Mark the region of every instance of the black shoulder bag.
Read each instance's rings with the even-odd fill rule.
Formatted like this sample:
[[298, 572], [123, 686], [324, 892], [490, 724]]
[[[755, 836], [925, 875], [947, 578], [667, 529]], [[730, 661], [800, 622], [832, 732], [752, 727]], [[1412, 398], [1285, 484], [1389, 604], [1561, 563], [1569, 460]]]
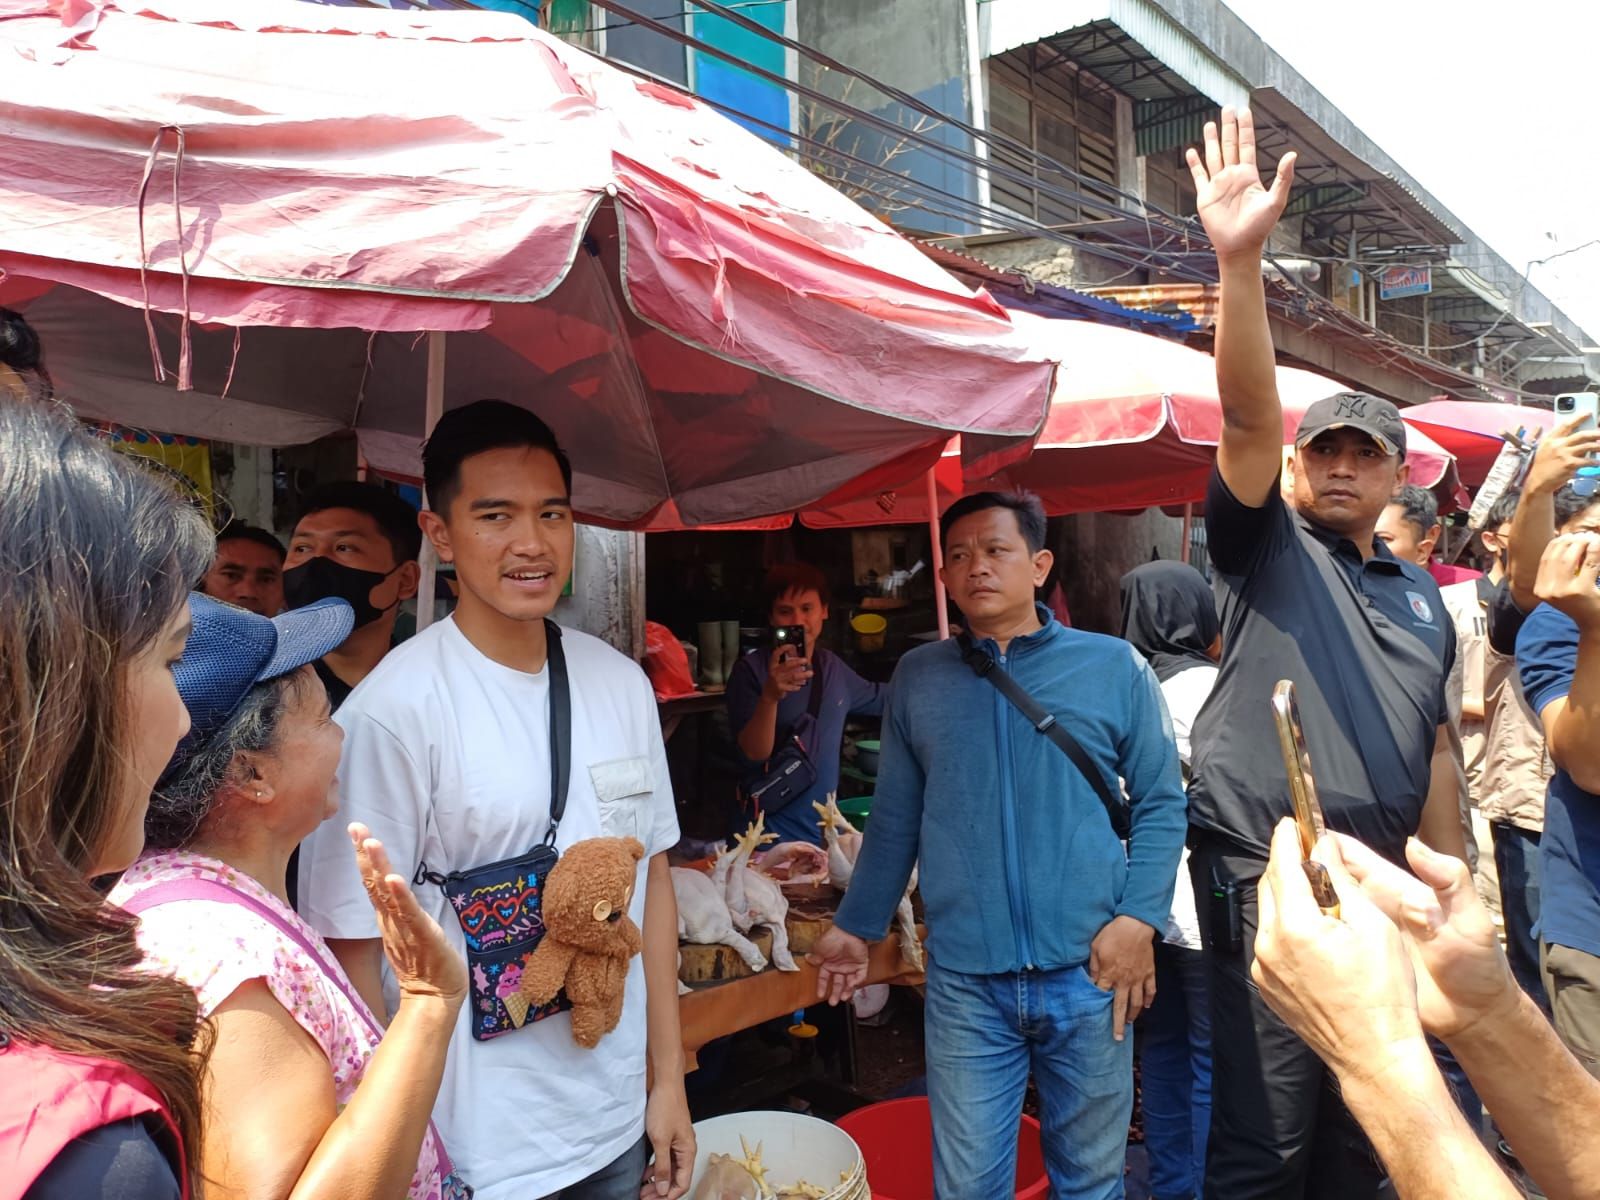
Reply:
[[1100, 800], [1118, 838], [1126, 841], [1131, 833], [1131, 815], [1127, 806], [1111, 787], [1076, 738], [1048, 712], [1004, 670], [996, 670], [997, 663], [992, 657], [975, 647], [966, 634], [960, 634], [958, 642], [964, 662], [978, 677], [987, 681], [1021, 712], [1034, 728], [1059, 748], [1088, 782]]
[[550, 823], [542, 841], [526, 853], [479, 867], [439, 875], [421, 863], [412, 883], [432, 883], [444, 892], [463, 930], [470, 973], [471, 1035], [478, 1040], [493, 1039], [571, 1007], [564, 991], [546, 1006], [532, 1009], [519, 990], [524, 960], [533, 952], [545, 933], [541, 897], [549, 872], [557, 862], [556, 835], [566, 804], [570, 774], [571, 740], [571, 693], [559, 626], [545, 620], [550, 695], [549, 752], [551, 766]]
[[817, 772], [808, 750], [807, 741], [814, 737], [823, 700], [824, 686], [821, 651], [815, 659], [816, 669], [810, 684], [811, 694], [807, 711], [789, 732], [788, 736], [767, 760], [762, 775], [747, 787], [746, 793], [758, 812], [776, 813], [813, 787], [817, 779]]

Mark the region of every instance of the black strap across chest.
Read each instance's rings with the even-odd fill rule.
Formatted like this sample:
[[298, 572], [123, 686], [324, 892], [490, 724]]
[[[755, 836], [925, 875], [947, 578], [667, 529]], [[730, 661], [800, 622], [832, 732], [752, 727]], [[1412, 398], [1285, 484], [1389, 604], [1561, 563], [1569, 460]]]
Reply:
[[549, 748], [551, 769], [550, 824], [543, 843], [547, 845], [554, 845], [559, 824], [564, 815], [570, 779], [571, 744], [572, 728], [570, 683], [559, 625], [547, 618], [545, 622], [550, 691]]
[[991, 684], [1026, 718], [1036, 731], [1052, 742], [1072, 763], [1092, 788], [1102, 804], [1117, 836], [1125, 840], [1131, 833], [1131, 820], [1127, 807], [1115, 793], [1101, 772], [1075, 737], [1004, 669], [999, 669], [995, 659], [975, 646], [965, 632], [957, 637], [964, 663], [980, 678]]

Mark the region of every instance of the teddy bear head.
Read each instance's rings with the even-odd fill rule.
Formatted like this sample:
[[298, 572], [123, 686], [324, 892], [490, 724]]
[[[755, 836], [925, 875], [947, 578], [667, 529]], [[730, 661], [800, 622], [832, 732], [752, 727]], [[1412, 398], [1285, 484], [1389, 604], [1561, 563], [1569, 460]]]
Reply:
[[577, 842], [564, 851], [546, 881], [542, 907], [548, 935], [584, 950], [604, 952], [617, 945], [635, 891], [636, 865], [644, 856], [644, 847], [637, 839], [631, 838], [597, 838]]

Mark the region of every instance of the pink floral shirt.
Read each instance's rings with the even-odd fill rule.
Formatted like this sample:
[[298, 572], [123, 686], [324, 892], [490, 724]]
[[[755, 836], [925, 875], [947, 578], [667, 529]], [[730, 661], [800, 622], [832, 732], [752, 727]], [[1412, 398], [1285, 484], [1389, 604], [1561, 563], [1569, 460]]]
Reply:
[[[333, 1071], [336, 1103], [342, 1108], [352, 1097], [379, 1039], [367, 1023], [368, 1011], [341, 971], [339, 983], [280, 930], [244, 905], [201, 899], [186, 899], [157, 904], [141, 913], [137, 941], [156, 968], [189, 984], [197, 994], [201, 1015], [208, 1018], [240, 985], [258, 978], [323, 1051]], [[212, 879], [252, 896], [286, 917], [338, 969], [321, 936], [255, 880], [217, 860], [180, 851], [145, 855], [127, 871], [108, 898], [119, 905], [151, 885], [186, 878]], [[424, 1140], [407, 1200], [441, 1200], [441, 1150], [431, 1129]]]

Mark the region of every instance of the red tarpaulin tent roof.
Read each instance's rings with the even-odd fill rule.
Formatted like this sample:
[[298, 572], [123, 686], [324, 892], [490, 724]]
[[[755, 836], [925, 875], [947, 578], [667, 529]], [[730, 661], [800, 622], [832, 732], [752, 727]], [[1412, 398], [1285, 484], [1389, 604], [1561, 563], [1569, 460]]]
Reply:
[[[1038, 432], [1054, 368], [1015, 336], [1005, 312], [985, 294], [968, 291], [880, 222], [773, 147], [684, 94], [630, 77], [509, 15], [336, 9], [282, 0], [219, 7], [205, 0], [0, 0], [0, 301], [22, 308], [39, 330], [58, 390], [86, 415], [194, 435], [281, 446], [353, 429], [374, 468], [414, 476], [424, 424], [427, 355], [416, 331], [448, 331], [443, 406], [495, 394], [539, 410], [573, 452], [579, 510], [606, 523], [644, 523], [669, 499], [683, 522], [731, 520], [804, 506], [874, 472], [932, 462], [952, 431], [996, 464]], [[152, 349], [170, 370], [152, 379]]]
[[[1051, 515], [1091, 511], [1124, 511], [1202, 501], [1223, 425], [1212, 356], [1170, 340], [1115, 327], [1013, 313], [1018, 330], [1042, 353], [1067, 363], [1056, 380], [1049, 416], [1030, 459], [976, 485], [964, 482], [958, 461], [947, 451], [936, 469], [941, 505], [966, 491], [985, 486], [1024, 487], [1039, 494]], [[799, 514], [804, 525], [818, 528], [927, 521], [926, 482], [908, 477], [896, 487], [846, 503], [813, 507]], [[1299, 368], [1279, 367], [1278, 384], [1284, 415], [1284, 441], [1288, 444], [1309, 404], [1348, 388], [1336, 381]], [[1418, 430], [1411, 430], [1408, 456], [1414, 482], [1431, 488], [1451, 478], [1452, 456]]]
[[1456, 457], [1464, 480], [1475, 486], [1484, 480], [1504, 444], [1502, 433], [1525, 429], [1530, 437], [1541, 431], [1547, 432], [1557, 424], [1557, 417], [1552, 410], [1500, 403], [1453, 400], [1437, 400], [1401, 410], [1407, 425], [1426, 434]]

